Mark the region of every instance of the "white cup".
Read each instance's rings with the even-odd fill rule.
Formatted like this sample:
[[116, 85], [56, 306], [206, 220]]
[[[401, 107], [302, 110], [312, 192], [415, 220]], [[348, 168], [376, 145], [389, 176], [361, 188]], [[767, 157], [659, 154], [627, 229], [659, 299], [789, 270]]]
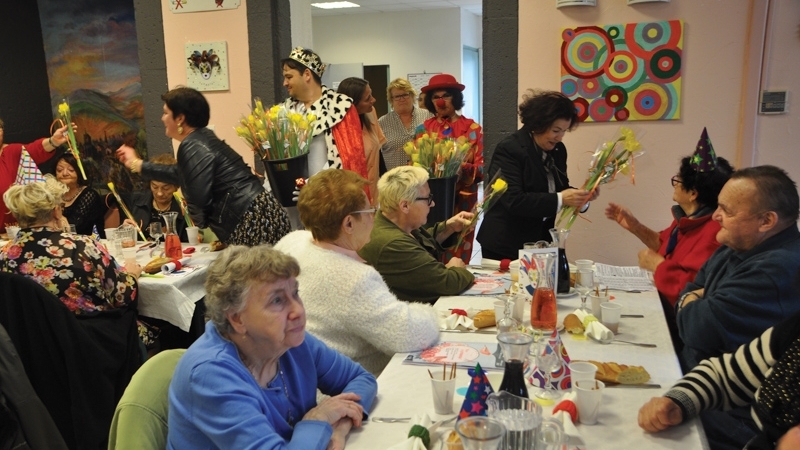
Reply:
[[597, 368], [594, 364], [583, 361], [578, 361], [576, 362], [572, 362], [568, 365], [571, 375], [572, 390], [576, 392], [576, 383], [580, 381], [591, 381], [595, 379]]
[[107, 240], [109, 241], [113, 241], [114, 240], [116, 236], [116, 232], [117, 228], [104, 228], [105, 235]]
[[580, 260], [575, 260], [576, 271], [579, 270], [584, 269], [593, 270], [593, 267], [594, 263], [592, 260], [584, 259], [578, 259]]
[[8, 237], [9, 240], [13, 240], [18, 234], [21, 228], [19, 226], [15, 226], [11, 225], [13, 226], [6, 226], [6, 230]]
[[596, 424], [603, 393], [605, 386], [603, 382], [595, 380], [583, 380], [575, 383], [577, 395], [576, 402], [579, 420], [581, 424], [591, 425]]
[[618, 334], [618, 330], [622, 307], [622, 306], [614, 302], [606, 302], [601, 304], [601, 323], [615, 334]]
[[195, 245], [199, 243], [198, 234], [199, 236], [199, 228], [195, 226], [191, 226], [193, 227], [188, 227], [186, 228], [188, 244]]
[[592, 314], [600, 321], [602, 312], [601, 309], [601, 304], [609, 301], [609, 296], [601, 291], [599, 296], [594, 293], [596, 291], [592, 291], [589, 296], [591, 302]]
[[502, 300], [499, 300], [494, 302], [495, 319], [496, 322], [503, 318], [505, 313], [505, 306], [506, 302]]
[[455, 377], [450, 378], [450, 369], [443, 371], [432, 371], [433, 378], [431, 378], [433, 403], [435, 413], [441, 415], [453, 413], [453, 405], [455, 390]]
[[136, 256], [137, 250], [135, 246], [133, 247], [123, 247], [122, 252], [124, 260], [124, 266], [132, 265], [130, 266], [137, 264]]

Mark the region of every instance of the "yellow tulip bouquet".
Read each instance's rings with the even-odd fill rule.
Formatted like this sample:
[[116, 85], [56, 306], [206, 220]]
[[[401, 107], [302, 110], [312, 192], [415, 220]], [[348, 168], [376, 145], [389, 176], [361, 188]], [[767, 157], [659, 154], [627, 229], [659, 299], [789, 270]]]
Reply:
[[[582, 186], [582, 190], [586, 190], [593, 194], [600, 185], [610, 183], [616, 179], [617, 174], [630, 175], [631, 183], [635, 185], [635, 170], [634, 161], [636, 157], [641, 156], [644, 152], [633, 131], [629, 128], [624, 126], [619, 129], [618, 138], [602, 143], [594, 153], [588, 177]], [[562, 207], [557, 223], [557, 227], [569, 229], [577, 218], [583, 205], [579, 207], [567, 206]], [[560, 225], [566, 220], [566, 225]]]
[[240, 126], [235, 127], [238, 136], [242, 138], [262, 160], [277, 160], [295, 157], [308, 153], [314, 123], [317, 119], [314, 114], [303, 114], [287, 110], [284, 105], [274, 105], [269, 110], [265, 110], [260, 98], [254, 98], [254, 106], [249, 115], [241, 117]]
[[471, 212], [474, 215], [470, 222], [460, 233], [455, 248], [460, 248], [462, 241], [482, 215], [491, 207], [496, 204], [500, 196], [504, 194], [508, 188], [508, 184], [502, 177], [501, 170], [498, 170], [492, 178], [491, 182], [485, 185], [483, 199], [474, 205]]
[[406, 153], [411, 159], [414, 166], [421, 167], [426, 170], [431, 178], [447, 178], [458, 175], [462, 163], [467, 156], [472, 145], [465, 135], [454, 139], [440, 137], [438, 133], [425, 133], [421, 134], [415, 139], [406, 143], [403, 148]]

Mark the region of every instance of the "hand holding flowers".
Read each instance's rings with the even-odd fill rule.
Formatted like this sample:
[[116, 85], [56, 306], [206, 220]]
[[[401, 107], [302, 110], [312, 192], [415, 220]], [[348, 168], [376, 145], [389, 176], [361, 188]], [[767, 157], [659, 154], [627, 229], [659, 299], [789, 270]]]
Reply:
[[67, 141], [69, 150], [75, 158], [79, 169], [84, 180], [88, 180], [83, 167], [75, 137], [72, 121], [70, 107], [66, 100], [62, 100], [58, 107], [58, 111], [60, 118], [56, 120], [59, 121], [62, 129], [65, 127], [68, 134], [68, 139]]
[[431, 178], [447, 178], [458, 175], [462, 163], [467, 156], [472, 145], [465, 135], [455, 139], [440, 137], [438, 133], [431, 133], [425, 132], [414, 140], [406, 143], [403, 148], [406, 153], [411, 159], [414, 166], [421, 167], [426, 170]]
[[[588, 177], [582, 186], [582, 189], [589, 192], [589, 197], [592, 198], [602, 184], [610, 183], [616, 179], [617, 174], [621, 173], [626, 176], [630, 174], [631, 182], [635, 185], [635, 174], [634, 159], [644, 153], [641, 149], [641, 145], [631, 129], [623, 126], [619, 131], [619, 137], [611, 141], [603, 142], [594, 153]], [[557, 227], [569, 229], [577, 217], [583, 205], [578, 206], [563, 206], [557, 222]], [[566, 225], [560, 225], [566, 220]]]
[[459, 247], [465, 237], [474, 226], [482, 215], [491, 207], [496, 204], [500, 196], [506, 192], [508, 185], [501, 175], [501, 170], [497, 170], [490, 183], [485, 186], [483, 200], [476, 203], [472, 210], [472, 217], [469, 224], [462, 229], [455, 248]]

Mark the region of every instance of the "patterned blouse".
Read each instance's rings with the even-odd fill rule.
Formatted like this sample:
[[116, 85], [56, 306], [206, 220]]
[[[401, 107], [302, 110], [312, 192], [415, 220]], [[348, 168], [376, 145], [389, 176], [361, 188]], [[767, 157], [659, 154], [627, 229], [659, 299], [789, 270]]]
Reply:
[[407, 165], [409, 159], [403, 149], [403, 145], [414, 138], [417, 127], [433, 116], [429, 111], [414, 106], [410, 128], [405, 127], [400, 117], [396, 112], [392, 111], [378, 119], [381, 128], [387, 140], [387, 144], [382, 149], [387, 170], [400, 166]]
[[117, 268], [117, 264], [104, 246], [98, 244], [90, 237], [39, 227], [41, 228], [23, 228], [15, 239], [7, 244], [0, 252], [0, 271], [25, 276], [34, 280], [60, 299], [67, 307], [77, 315], [97, 315], [102, 311], [129, 306], [135, 301], [137, 290], [137, 283], [134, 277]]

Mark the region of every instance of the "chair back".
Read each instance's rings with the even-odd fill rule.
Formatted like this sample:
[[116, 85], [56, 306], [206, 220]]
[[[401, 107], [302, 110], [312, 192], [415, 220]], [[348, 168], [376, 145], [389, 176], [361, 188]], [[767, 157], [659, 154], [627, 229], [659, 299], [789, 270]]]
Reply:
[[172, 377], [179, 360], [187, 349], [164, 350], [151, 358], [136, 372], [116, 408], [109, 435], [108, 450], [162, 450], [166, 448], [168, 428], [168, 393]]
[[34, 281], [19, 275], [0, 273], [0, 323], [7, 331], [15, 347], [33, 388], [47, 409], [69, 448], [101, 448], [107, 446], [108, 432], [115, 407], [130, 379], [141, 363], [135, 309], [123, 309], [108, 311], [95, 316], [77, 317], [54, 295]]

